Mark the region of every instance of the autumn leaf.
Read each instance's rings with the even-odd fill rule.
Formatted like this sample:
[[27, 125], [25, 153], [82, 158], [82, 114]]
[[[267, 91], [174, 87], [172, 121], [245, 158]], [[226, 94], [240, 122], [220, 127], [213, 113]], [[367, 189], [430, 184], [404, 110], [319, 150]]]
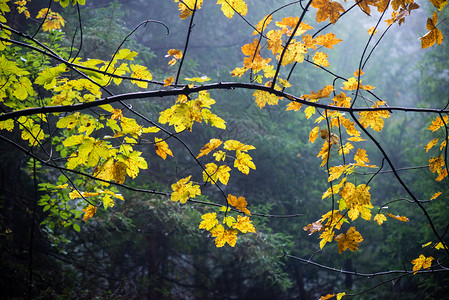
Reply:
[[236, 243], [237, 239], [237, 235], [238, 231], [235, 229], [229, 229], [225, 230], [223, 226], [219, 224], [210, 231], [212, 236], [216, 238], [215, 241], [216, 247], [222, 247], [227, 243], [232, 247], [234, 247]]
[[171, 195], [171, 201], [179, 201], [184, 204], [189, 198], [194, 198], [197, 196], [201, 195], [201, 191], [199, 185], [193, 185], [193, 182], [190, 182], [191, 175], [187, 177], [182, 179], [181, 179], [177, 182], [171, 185], [173, 192]]
[[39, 10], [37, 17], [36, 15], [36, 18], [45, 18], [44, 22], [42, 26], [43, 31], [50, 31], [60, 29], [65, 25], [65, 21], [59, 13], [54, 12], [50, 9], [46, 8]]
[[281, 98], [275, 95], [265, 91], [259, 90], [255, 91], [253, 94], [254, 98], [255, 96], [255, 101], [259, 108], [263, 108], [266, 104], [271, 105], [277, 105], [279, 101]]
[[[133, 73], [131, 74], [131, 78], [142, 79], [150, 81], [152, 80], [152, 76], [145, 66], [131, 64], [130, 66]], [[148, 82], [142, 81], [131, 80], [131, 83], [135, 84], [140, 87], [143, 88], [147, 88], [148, 86]]]
[[425, 257], [425, 256], [421, 254], [418, 258], [414, 259], [411, 263], [414, 265], [413, 268], [413, 274], [415, 274], [421, 269], [427, 269], [431, 267], [432, 261], [434, 258], [430, 256], [429, 257]]
[[368, 163], [369, 163], [369, 158], [368, 160], [367, 154], [365, 149], [357, 149], [357, 153], [355, 154], [354, 159], [357, 163], [359, 165], [363, 166]]
[[168, 155], [173, 156], [173, 154], [168, 145], [165, 141], [159, 138], [155, 137], [155, 145], [156, 153], [165, 160], [167, 156]]
[[230, 19], [233, 17], [235, 11], [236, 12], [242, 15], [246, 15], [247, 13], [247, 6], [244, 0], [218, 0], [217, 3], [222, 5], [221, 9], [224, 15]]
[[332, 181], [339, 178], [350, 166], [351, 165], [342, 165], [340, 166], [336, 166], [329, 168], [329, 173], [328, 182]]
[[[179, 10], [181, 11], [180, 18], [183, 20], [187, 18], [191, 15], [192, 15], [194, 9], [201, 9], [201, 5], [203, 4], [203, 0], [181, 0], [183, 1], [178, 0], [174, 0], [175, 2], [179, 2], [178, 7]], [[196, 3], [196, 8], [195, 6]]]
[[339, 194], [342, 198], [340, 201], [340, 210], [347, 208], [348, 210], [348, 215], [351, 220], [357, 219], [360, 213], [362, 218], [368, 221], [371, 219], [371, 213], [370, 209], [373, 207], [370, 201], [371, 199], [371, 195], [369, 192], [370, 187], [364, 184], [361, 184], [356, 187], [355, 185], [347, 181], [345, 185], [341, 190]]
[[233, 206], [237, 209], [249, 215], [251, 215], [250, 211], [247, 208], [247, 202], [244, 197], [241, 197], [241, 196], [237, 198], [237, 197], [230, 194], [229, 194], [227, 198], [228, 203]]
[[273, 18], [272, 19], [272, 14], [269, 14], [264, 17], [257, 23], [255, 27], [257, 29], [251, 34], [254, 35], [258, 34], [262, 32], [263, 32], [268, 25], [272, 22]]
[[336, 295], [334, 294], [328, 294], [324, 296], [321, 296], [319, 300], [327, 300], [332, 298]]
[[172, 66], [179, 60], [183, 57], [182, 51], [178, 49], [172, 49], [168, 50], [167, 55], [164, 57], [171, 58], [169, 62], [167, 63], [171, 66]]
[[326, 33], [328, 34], [316, 36], [314, 40], [316, 45], [321, 45], [327, 48], [333, 49], [333, 46], [341, 42], [342, 41], [341, 39], [337, 39], [335, 34], [333, 33]]
[[430, 0], [431, 3], [440, 11], [442, 11], [444, 7], [448, 4], [448, 1], [446, 0]]
[[237, 229], [243, 233], [251, 232], [255, 232], [256, 231], [254, 226], [248, 216], [241, 217], [243, 216], [238, 215], [237, 220], [232, 226], [233, 228]]
[[203, 146], [196, 158], [198, 158], [202, 156], [207, 155], [212, 151], [219, 147], [223, 142], [221, 140], [217, 139], [213, 138], [215, 139], [211, 139], [204, 147]]
[[409, 222], [409, 219], [408, 218], [404, 216], [394, 215], [390, 213], [387, 213], [387, 215], [399, 221], [405, 222]]
[[85, 222], [90, 218], [92, 218], [95, 214], [97, 210], [97, 207], [90, 204], [89, 204], [87, 208], [83, 209], [83, 210], [85, 213], [83, 217], [83, 219]]
[[374, 222], [375, 221], [379, 224], [377, 225], [382, 225], [384, 221], [388, 220], [387, 219], [385, 215], [383, 214], [376, 214], [374, 218]]
[[330, 228], [326, 227], [324, 231], [319, 237], [321, 240], [319, 245], [321, 250], [324, 247], [327, 242], [332, 242], [334, 235], [335, 232]]
[[205, 229], [208, 231], [209, 231], [218, 224], [218, 220], [216, 218], [216, 214], [215, 212], [213, 213], [207, 213], [201, 216], [201, 217], [203, 220], [199, 225], [199, 229]]
[[[384, 110], [381, 110], [377, 111], [367, 111], [359, 112], [359, 117], [360, 115], [359, 121], [364, 128], [370, 127], [374, 130], [376, 131], [380, 131], [382, 130], [384, 125], [384, 120], [382, 119], [388, 118], [390, 117], [390, 113], [388, 111]], [[371, 107], [376, 108], [383, 104], [380, 100], [374, 105]]]
[[362, 236], [359, 232], [355, 230], [355, 227], [350, 227], [346, 233], [346, 234], [341, 233], [335, 237], [335, 240], [338, 241], [338, 246], [339, 252], [340, 254], [346, 250], [348, 249], [353, 252], [357, 250], [358, 250], [358, 243], [362, 242], [363, 241], [363, 237]]
[[434, 194], [429, 200], [433, 200], [440, 196], [442, 193], [440, 192], [438, 192]]
[[236, 160], [234, 161], [234, 165], [238, 170], [244, 174], [248, 175], [249, 174], [249, 170], [250, 168], [255, 170], [256, 168], [255, 164], [252, 161], [252, 157], [249, 155], [237, 149], [236, 154]]
[[341, 4], [337, 2], [335, 2], [328, 0], [313, 0], [311, 6], [318, 9], [316, 13], [316, 20], [318, 23], [327, 20], [329, 17], [329, 21], [333, 24], [337, 21], [340, 15], [340, 13], [344, 12], [345, 10]]
[[319, 130], [319, 126], [315, 126], [317, 127], [314, 127], [311, 131], [309, 135], [309, 141], [313, 144], [318, 136]]
[[426, 152], [428, 152], [435, 144], [436, 146], [436, 144], [439, 140], [440, 139], [436, 138], [432, 140], [425, 146]]
[[232, 150], [238, 151], [236, 150], [246, 152], [250, 150], [256, 149], [254, 146], [245, 144], [240, 142], [241, 141], [233, 140], [226, 140], [224, 144], [224, 149], [232, 151], [234, 151]]
[[318, 222], [314, 222], [304, 227], [303, 226], [303, 230], [308, 232], [308, 235], [312, 235], [314, 232], [321, 231], [325, 228], [324, 227], [321, 223], [320, 221], [316, 221]]
[[174, 80], [173, 76], [171, 76], [165, 79], [164, 80], [164, 87], [170, 86], [174, 81]]
[[230, 176], [229, 172], [231, 171], [231, 168], [225, 165], [218, 166], [214, 163], [209, 163], [205, 165], [205, 171], [203, 171], [203, 180], [206, 182], [210, 181], [212, 184], [216, 184], [218, 180], [219, 181], [225, 185], [227, 185]]
[[428, 130], [430, 130], [433, 132], [444, 126], [446, 126], [448, 125], [448, 121], [449, 117], [447, 116], [442, 117], [444, 118], [438, 117], [436, 117], [436, 118], [428, 128]]
[[324, 67], [329, 67], [329, 63], [327, 60], [328, 55], [323, 52], [317, 51], [312, 58], [314, 63], [318, 65], [315, 67], [318, 67], [320, 65]]
[[426, 27], [429, 32], [425, 35], [420, 38], [421, 42], [421, 46], [423, 49], [429, 47], [430, 47], [435, 44], [435, 41], [440, 46], [443, 40], [443, 35], [440, 30], [436, 27], [436, 25], [438, 21], [438, 17], [437, 12], [434, 12], [432, 18], [432, 19], [428, 18]]

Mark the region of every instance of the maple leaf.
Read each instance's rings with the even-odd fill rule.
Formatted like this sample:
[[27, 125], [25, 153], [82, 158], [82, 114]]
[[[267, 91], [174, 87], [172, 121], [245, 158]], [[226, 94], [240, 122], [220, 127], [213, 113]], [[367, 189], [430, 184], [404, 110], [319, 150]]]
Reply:
[[326, 227], [323, 233], [322, 233], [319, 238], [321, 239], [319, 246], [320, 244], [320, 249], [322, 249], [325, 245], [328, 242], [332, 242], [334, 235], [335, 232], [331, 229]]
[[[304, 60], [304, 56], [307, 52], [307, 50], [304, 44], [300, 42], [296, 42], [295, 40], [292, 40], [287, 49], [284, 55], [282, 62], [281, 61], [282, 66], [285, 66], [294, 62], [297, 62], [302, 63]], [[280, 59], [280, 55], [278, 55], [277, 57], [278, 61]]]
[[425, 146], [426, 152], [428, 152], [435, 144], [436, 146], [436, 144], [439, 140], [440, 139], [436, 138], [432, 140]]
[[[152, 76], [145, 66], [131, 64], [130, 66], [133, 73], [131, 74], [131, 78], [142, 79], [150, 81], [152, 80]], [[139, 87], [143, 88], [147, 88], [148, 86], [148, 82], [141, 81], [131, 80], [131, 83], [135, 84]]]
[[167, 156], [168, 155], [173, 156], [173, 154], [168, 145], [165, 141], [159, 138], [155, 137], [155, 145], [156, 153], [165, 160]]
[[348, 215], [352, 221], [353, 220], [357, 219], [360, 213], [363, 219], [367, 220], [371, 220], [371, 213], [370, 209], [373, 207], [370, 201], [371, 200], [371, 196], [369, 192], [370, 187], [364, 184], [360, 184], [356, 188], [355, 185], [347, 181], [345, 185], [341, 190], [339, 194], [342, 198], [340, 202], [340, 210], [348, 207]]
[[256, 231], [254, 226], [248, 216], [241, 217], [243, 216], [238, 215], [237, 220], [232, 226], [233, 228], [237, 229], [243, 233], [251, 232], [255, 232]]
[[[384, 118], [389, 118], [390, 116], [389, 112], [385, 110], [381, 110], [383, 111], [369, 111], [359, 112], [359, 117], [360, 115], [359, 121], [362, 125], [364, 128], [370, 127], [374, 130], [377, 131], [381, 131], [384, 125]], [[385, 103], [381, 101], [378, 101], [371, 107], [376, 108], [380, 106], [381, 105]]]
[[50, 9], [46, 8], [39, 10], [37, 17], [36, 15], [36, 18], [45, 18], [44, 22], [42, 26], [43, 31], [50, 31], [54, 30], [59, 29], [65, 25], [65, 21], [59, 13], [54, 12]]
[[144, 158], [140, 156], [143, 153], [138, 151], [133, 151], [127, 156], [123, 154], [118, 155], [119, 160], [125, 164], [127, 168], [126, 167], [126, 172], [131, 178], [135, 178], [138, 174], [141, 168], [142, 169], [147, 169], [148, 167], [147, 163]]
[[432, 173], [438, 172], [439, 175], [442, 171], [442, 167], [444, 167], [445, 163], [444, 159], [442, 155], [438, 156], [440, 157], [431, 157], [429, 160], [429, 169], [430, 169]]
[[234, 167], [238, 168], [238, 170], [247, 175], [249, 174], [249, 170], [250, 168], [255, 170], [256, 168], [255, 164], [252, 161], [252, 157], [249, 155], [237, 149], [236, 154], [236, 159], [234, 162]]
[[274, 56], [275, 55], [281, 52], [283, 48], [282, 43], [282, 31], [280, 30], [270, 30], [266, 35], [268, 39], [267, 45], [267, 49], [271, 50]]
[[204, 147], [203, 146], [196, 158], [198, 158], [202, 156], [207, 155], [212, 151], [219, 147], [223, 142], [221, 140], [217, 139], [213, 138], [215, 139], [211, 139]]
[[282, 99], [282, 98], [268, 92], [260, 90], [258, 90], [254, 92], [253, 95], [255, 97], [255, 101], [259, 108], [263, 108], [266, 104], [271, 105], [277, 105], [279, 100]]
[[370, 90], [375, 88], [373, 86], [367, 85], [363, 86], [361, 83], [361, 79], [359, 82], [355, 77], [352, 77], [347, 80], [349, 81], [343, 82], [344, 86], [342, 89], [347, 90], [355, 90], [359, 89]]
[[224, 149], [232, 151], [234, 150], [238, 151], [237, 150], [241, 151], [246, 152], [250, 150], [256, 149], [255, 147], [251, 145], [247, 145], [236, 140], [227, 140], [224, 144]]
[[218, 0], [217, 3], [222, 5], [221, 9], [224, 15], [230, 19], [233, 17], [235, 11], [236, 12], [242, 15], [246, 15], [247, 13], [247, 6], [244, 0]]
[[201, 217], [203, 220], [199, 225], [199, 229], [205, 229], [208, 231], [209, 231], [218, 224], [218, 220], [216, 218], [216, 214], [215, 212], [213, 213], [207, 213], [202, 215]]
[[328, 182], [332, 181], [333, 180], [337, 179], [351, 166], [349, 165], [343, 165], [339, 166], [336, 166], [329, 168], [329, 175]]
[[433, 200], [440, 196], [442, 193], [440, 192], [438, 192], [434, 194], [429, 200]]
[[314, 54], [313, 58], [313, 62], [318, 65], [315, 67], [319, 67], [317, 66], [319, 65], [326, 67], [329, 67], [329, 63], [327, 60], [328, 55], [323, 52], [318, 51]]
[[314, 127], [311, 131], [309, 135], [309, 141], [313, 144], [318, 136], [319, 128], [319, 126], [315, 126], [317, 127]]
[[83, 219], [85, 222], [90, 218], [94, 216], [97, 210], [97, 207], [94, 206], [89, 204], [88, 207], [83, 209], [83, 210], [85, 213], [83, 217]]
[[164, 79], [164, 87], [169, 86], [174, 82], [174, 80], [173, 76], [169, 76], [171, 77]]
[[219, 224], [210, 231], [212, 236], [216, 238], [215, 241], [216, 247], [222, 247], [227, 243], [232, 247], [234, 247], [236, 243], [237, 239], [237, 235], [238, 231], [235, 229], [229, 229], [225, 230], [223, 226]]
[[358, 250], [358, 243], [362, 242], [363, 241], [363, 237], [362, 236], [359, 232], [355, 230], [355, 227], [350, 227], [346, 233], [346, 234], [341, 233], [335, 237], [335, 240], [338, 241], [338, 246], [339, 252], [340, 254], [346, 250], [348, 249], [353, 252], [357, 250]]
[[362, 166], [369, 162], [369, 160], [367, 156], [366, 151], [365, 149], [358, 149], [356, 155], [354, 156], [354, 160], [356, 161], [358, 165], [362, 165]]
[[334, 297], [336, 295], [334, 294], [328, 294], [324, 296], [321, 296], [319, 300], [327, 300]]
[[337, 185], [332, 185], [332, 187], [329, 187], [327, 191], [322, 195], [322, 199], [326, 199], [325, 198], [330, 196], [330, 195], [339, 193], [341, 188], [342, 188], [346, 181], [346, 177], [343, 177], [339, 184], [335, 184]]
[[446, 126], [448, 123], [448, 116], [444, 116], [443, 119], [440, 117], [436, 117], [436, 118], [428, 128], [428, 130], [431, 130], [433, 132], [437, 130], [443, 126]]
[[410, 262], [414, 265], [413, 270], [413, 274], [415, 274], [421, 269], [427, 269], [431, 267], [432, 261], [434, 258], [430, 256], [429, 257], [425, 257], [425, 256], [421, 254], [418, 258], [415, 259]]
[[429, 47], [430, 47], [435, 44], [435, 41], [440, 46], [443, 40], [443, 35], [440, 30], [436, 27], [436, 25], [438, 21], [438, 17], [437, 12], [434, 12], [432, 18], [432, 19], [428, 18], [426, 27], [429, 32], [425, 35], [420, 38], [421, 42], [421, 46], [423, 49]]
[[378, 224], [379, 225], [380, 225], [385, 221], [387, 220], [386, 216], [383, 214], [376, 214], [374, 218], [374, 222], [375, 220]]
[[263, 32], [268, 25], [272, 22], [273, 18], [272, 19], [272, 14], [269, 14], [264, 17], [257, 23], [255, 27], [257, 29], [251, 34], [254, 35], [258, 34], [262, 32]]
[[320, 221], [316, 221], [318, 222], [313, 222], [313, 223], [308, 225], [304, 227], [303, 226], [303, 230], [308, 232], [308, 235], [312, 235], [314, 232], [321, 231], [325, 228], [324, 227], [321, 223]]
[[214, 163], [209, 163], [204, 166], [207, 168], [203, 172], [203, 180], [206, 182], [210, 181], [212, 184], [216, 184], [218, 180], [225, 185], [227, 185], [230, 176], [229, 172], [231, 171], [231, 168], [225, 165], [218, 166]]
[[56, 80], [58, 76], [62, 73], [66, 72], [68, 70], [65, 64], [60, 64], [60, 65], [50, 68], [45, 68], [39, 73], [37, 78], [35, 79], [35, 83], [41, 85], [43, 85], [46, 90], [50, 89], [56, 86], [57, 80]]
[[[187, 18], [191, 15], [192, 15], [194, 9], [201, 9], [201, 5], [203, 4], [203, 0], [181, 0], [183, 1], [178, 0], [174, 0], [175, 2], [179, 2], [178, 7], [179, 10], [181, 11], [180, 18], [183, 20]], [[195, 6], [196, 3], [196, 8]]]
[[312, 90], [310, 94], [306, 94], [302, 96], [301, 97], [305, 99], [312, 100], [320, 99], [329, 97], [332, 92], [334, 89], [335, 88], [331, 85], [327, 85], [316, 93], [315, 94]]
[[394, 215], [390, 213], [387, 213], [388, 217], [389, 215], [390, 217], [403, 222], [409, 222], [409, 219], [408, 218], [404, 216]]
[[226, 129], [225, 121], [216, 115], [211, 112], [207, 109], [203, 109], [201, 110], [202, 116], [205, 122], [210, 124], [212, 126], [222, 129]]
[[44, 132], [39, 124], [35, 124], [33, 120], [33, 119], [22, 116], [23, 117], [20, 117], [18, 121], [20, 125], [21, 128], [23, 128], [21, 135], [22, 140], [28, 140], [30, 145], [34, 145], [33, 146], [37, 144], [39, 140], [41, 140], [45, 138], [45, 136]]
[[168, 49], [167, 55], [164, 56], [168, 58], [172, 57], [168, 63], [171, 67], [172, 66], [179, 60], [183, 57], [182, 51], [178, 49], [170, 49], [169, 51]]
[[329, 0], [313, 0], [311, 6], [318, 9], [316, 13], [316, 20], [318, 23], [327, 20], [329, 17], [329, 21], [333, 24], [337, 21], [340, 15], [340, 13], [345, 12], [345, 10], [341, 4], [337, 2], [333, 2]]
[[316, 36], [315, 39], [314, 38], [316, 44], [321, 45], [327, 48], [333, 49], [333, 45], [335, 45], [342, 41], [341, 39], [334, 38], [337, 36], [333, 33], [326, 33], [328, 34]]
[[184, 204], [189, 198], [194, 198], [197, 196], [201, 195], [201, 191], [199, 185], [193, 185], [193, 182], [190, 182], [191, 175], [187, 177], [182, 179], [171, 185], [173, 192], [171, 195], [171, 200], [174, 201], [179, 201]]
[[244, 197], [241, 197], [241, 196], [237, 198], [237, 197], [230, 194], [229, 194], [227, 198], [228, 203], [233, 206], [237, 209], [249, 215], [251, 215], [250, 211], [247, 208], [247, 202]]

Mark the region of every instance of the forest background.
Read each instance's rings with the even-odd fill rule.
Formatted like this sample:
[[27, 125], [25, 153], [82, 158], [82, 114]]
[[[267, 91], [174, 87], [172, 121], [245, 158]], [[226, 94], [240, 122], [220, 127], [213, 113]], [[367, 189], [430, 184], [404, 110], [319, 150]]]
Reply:
[[[305, 299], [353, 297], [357, 299], [402, 298], [444, 299], [449, 287], [447, 275], [447, 234], [448, 222], [446, 154], [449, 66], [447, 38], [441, 41], [428, 20], [438, 11], [438, 28], [445, 37], [449, 31], [447, 9], [436, 10], [434, 2], [419, 3], [420, 9], [411, 9], [412, 2], [404, 2], [404, 15], [394, 18], [390, 27], [384, 21], [391, 17], [372, 8], [369, 15], [354, 3], [342, 3], [347, 13], [337, 12], [339, 20], [317, 22], [315, 5], [302, 2], [246, 0], [247, 14], [237, 8], [230, 20], [215, 1], [206, 1], [183, 19], [182, 1], [121, 1], [59, 1], [0, 1], [2, 13], [2, 80], [0, 160], [0, 188], [1, 290], [7, 298], [132, 299]], [[311, 35], [333, 33], [340, 41], [331, 48], [322, 45], [303, 53], [304, 61], [293, 69], [281, 68], [278, 91], [287, 93], [277, 105], [280, 96], [260, 100], [252, 88], [228, 85], [215, 89], [223, 83], [237, 82], [269, 87], [273, 76], [271, 69], [238, 70], [246, 53], [242, 46], [252, 44], [255, 37], [261, 38], [261, 53], [274, 51], [265, 35], [252, 35], [258, 22], [274, 11], [272, 27], [285, 18], [303, 16]], [[388, 112], [380, 131], [370, 125], [357, 127], [363, 140], [351, 148], [343, 141], [355, 137], [335, 120], [351, 114], [347, 111], [338, 116], [321, 107], [307, 110], [307, 104], [328, 104], [340, 93], [343, 82], [350, 84], [349, 76], [364, 81], [342, 91], [369, 109], [380, 98], [390, 106], [406, 108]], [[60, 67], [61, 59], [100, 71], [98, 59], [108, 61], [116, 54], [130, 66], [114, 68], [115, 78], [86, 69], [85, 74], [115, 95], [129, 95], [124, 103], [74, 110], [68, 107], [109, 97], [84, 81], [82, 88], [75, 87], [76, 66]], [[82, 147], [90, 143], [91, 134], [100, 149], [110, 141], [122, 139], [115, 151], [114, 162], [127, 173], [106, 178], [101, 171], [112, 155], [104, 152], [83, 162], [70, 160], [70, 156], [81, 157]], [[198, 98], [213, 108], [201, 107], [203, 121], [190, 127], [171, 119], [164, 123], [160, 112]], [[360, 208], [361, 218], [353, 218], [345, 180], [364, 190], [369, 186], [370, 199]], [[59, 106], [68, 110], [21, 115], [29, 107]], [[233, 167], [229, 179], [207, 164], [226, 164]], [[138, 97], [137, 92], [184, 90], [171, 95]], [[434, 46], [424, 48], [419, 39], [429, 31], [436, 35]], [[242, 142], [217, 151], [211, 139]], [[343, 230], [325, 241], [325, 230], [342, 226]], [[354, 223], [360, 236], [344, 243]], [[51, 15], [56, 23], [46, 23], [46, 7], [59, 14]], [[395, 176], [396, 171], [417, 200], [410, 196]], [[329, 65], [314, 55], [325, 51]], [[306, 102], [301, 109], [290, 104], [300, 99]], [[279, 51], [290, 41], [286, 31]], [[338, 191], [322, 195], [339, 184]], [[128, 165], [133, 154], [137, 166]], [[292, 30], [294, 26], [283, 25], [282, 30]], [[379, 33], [367, 33], [377, 25]], [[245, 219], [243, 231], [237, 224]], [[366, 150], [367, 156], [359, 154], [358, 149]], [[43, 78], [46, 69], [53, 74]], [[396, 167], [394, 173], [386, 158]], [[217, 160], [227, 154], [223, 163]]]

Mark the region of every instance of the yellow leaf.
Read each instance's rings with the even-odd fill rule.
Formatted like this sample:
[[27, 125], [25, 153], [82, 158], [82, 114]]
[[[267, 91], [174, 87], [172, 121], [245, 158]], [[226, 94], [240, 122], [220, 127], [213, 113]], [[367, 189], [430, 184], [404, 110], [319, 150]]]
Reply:
[[[174, 0], [175, 2], [179, 2], [178, 7], [179, 10], [181, 11], [180, 18], [183, 20], [187, 18], [191, 15], [192, 15], [194, 9], [201, 9], [201, 5], [203, 4], [203, 0], [181, 0], [183, 1], [178, 0]], [[195, 6], [196, 3], [196, 8]]]
[[440, 11], [442, 11], [444, 7], [448, 4], [448, 1], [446, 0], [430, 0], [431, 3]]
[[233, 206], [237, 209], [249, 215], [251, 215], [250, 211], [247, 208], [247, 202], [244, 197], [241, 197], [241, 196], [237, 198], [237, 197], [230, 194], [229, 194], [227, 198], [228, 203]]
[[316, 109], [315, 108], [314, 106], [308, 106], [304, 111], [304, 113], [307, 119], [310, 119], [313, 114], [315, 114]]
[[[374, 130], [376, 131], [380, 131], [383, 129], [384, 123], [384, 118], [389, 118], [390, 116], [389, 112], [385, 110], [386, 111], [382, 110], [383, 111], [368, 111], [360, 112], [359, 115], [360, 116], [359, 121], [362, 125], [364, 128], [370, 127]], [[375, 105], [371, 106], [374, 107], [378, 107], [382, 104], [379, 100]]]
[[211, 139], [200, 151], [196, 158], [198, 158], [202, 156], [207, 155], [212, 151], [219, 147], [222, 143], [222, 141], [218, 139]]
[[328, 242], [332, 242], [334, 236], [334, 232], [332, 229], [328, 228], [326, 228], [322, 234], [321, 234], [319, 238], [321, 239], [320, 244], [320, 249], [322, 249], [325, 245]]
[[313, 0], [311, 6], [318, 9], [316, 13], [316, 20], [318, 23], [327, 20], [329, 17], [329, 21], [333, 24], [337, 21], [340, 15], [340, 13], [344, 12], [345, 10], [341, 4], [337, 2], [333, 2], [328, 0]]
[[224, 161], [226, 157], [226, 152], [225, 152], [221, 150], [220, 150], [213, 154], [213, 157], [214, 155], [216, 161], [218, 162], [220, 161]]
[[314, 39], [316, 44], [321, 45], [327, 48], [333, 49], [333, 45], [335, 45], [342, 41], [341, 39], [334, 38], [337, 36], [333, 33], [326, 33], [328, 34], [318, 36]]
[[126, 166], [126, 172], [131, 178], [135, 178], [138, 174], [141, 169], [145, 169], [149, 168], [144, 158], [140, 156], [143, 153], [138, 151], [133, 151], [127, 156], [123, 154], [122, 154], [118, 156], [121, 162], [122, 161]]
[[329, 175], [328, 182], [332, 181], [333, 180], [338, 179], [343, 173], [344, 172], [351, 166], [349, 165], [344, 165], [340, 166], [336, 166], [329, 168]]
[[98, 208], [92, 205], [88, 205], [88, 207], [82, 210], [85, 212], [85, 213], [83, 217], [83, 220], [86, 221], [90, 218], [94, 216]]
[[356, 161], [358, 165], [362, 165], [362, 166], [369, 162], [369, 160], [367, 156], [366, 151], [365, 149], [358, 149], [356, 155], [354, 156], [354, 160]]
[[383, 214], [376, 214], [374, 218], [374, 222], [375, 221], [379, 224], [377, 225], [382, 225], [383, 222], [387, 220], [385, 215]]
[[256, 25], [256, 30], [251, 34], [254, 35], [259, 34], [259, 33], [264, 31], [266, 27], [270, 24], [273, 19], [272, 16], [272, 14], [268, 15], [267, 15], [260, 20]]
[[286, 112], [287, 111], [292, 110], [296, 111], [300, 110], [301, 106], [302, 108], [302, 103], [296, 102], [297, 101], [292, 101], [287, 104]]
[[433, 14], [433, 15], [432, 19], [428, 18], [427, 21], [427, 26], [426, 26], [429, 31], [428, 33], [420, 38], [421, 42], [421, 46], [423, 49], [429, 47], [430, 47], [435, 44], [435, 41], [440, 46], [443, 40], [443, 35], [440, 30], [436, 27], [436, 25], [438, 21], [438, 16], [436, 10]]
[[168, 155], [173, 156], [173, 154], [168, 145], [165, 141], [159, 138], [155, 137], [155, 145], [156, 153], [165, 160], [167, 156]]
[[438, 242], [435, 246], [435, 249], [439, 250], [442, 249], [447, 249], [447, 246], [442, 244], [440, 241], [439, 244]]
[[174, 80], [173, 76], [169, 76], [171, 77], [164, 79], [164, 87], [169, 86], [174, 82]]
[[201, 216], [201, 217], [203, 220], [199, 225], [199, 229], [205, 229], [208, 231], [209, 231], [218, 224], [218, 220], [216, 218], [216, 214], [215, 212], [213, 213], [207, 213]]
[[428, 128], [428, 130], [431, 130], [433, 132], [437, 130], [443, 126], [447, 125], [448, 123], [448, 116], [444, 116], [442, 120], [440, 117], [436, 117], [436, 118]]
[[374, 28], [376, 27], [372, 27], [368, 29], [368, 34], [370, 35], [374, 35], [379, 31], [376, 29]]
[[440, 139], [436, 138], [431, 141], [425, 146], [426, 152], [428, 152], [439, 140]]
[[171, 200], [174, 201], [179, 201], [184, 204], [189, 198], [194, 198], [197, 196], [201, 195], [201, 191], [199, 185], [193, 185], [193, 182], [190, 182], [191, 175], [187, 177], [182, 179], [181, 179], [177, 182], [171, 185], [173, 192], [171, 195]]
[[321, 296], [319, 300], [326, 300], [334, 297], [336, 295], [334, 294], [328, 294], [324, 296]]
[[442, 193], [440, 192], [438, 192], [434, 194], [429, 200], [433, 200], [440, 196]]
[[[152, 76], [145, 66], [131, 64], [130, 67], [133, 72], [131, 75], [132, 78], [141, 79], [145, 80], [150, 81], [152, 80]], [[131, 80], [131, 83], [135, 84], [140, 87], [143, 88], [147, 88], [148, 86], [148, 82], [142, 81]]]
[[318, 136], [319, 128], [319, 126], [316, 126], [316, 127], [312, 129], [309, 135], [309, 140], [311, 143], [315, 143], [314, 142]]
[[362, 242], [363, 241], [363, 237], [362, 236], [359, 232], [355, 230], [355, 227], [350, 227], [346, 233], [347, 234], [342, 233], [335, 237], [335, 240], [338, 241], [338, 246], [339, 252], [340, 254], [346, 250], [348, 249], [353, 252], [357, 250], [358, 250], [358, 243]]
[[388, 217], [389, 215], [390, 217], [403, 222], [409, 222], [409, 219], [408, 218], [404, 216], [394, 215], [390, 213], [387, 213]]
[[229, 227], [231, 227], [236, 221], [234, 217], [230, 216], [227, 216], [223, 218], [223, 224], [225, 224]]
[[235, 229], [229, 229], [225, 230], [223, 226], [219, 224], [210, 231], [213, 237], [217, 238], [215, 240], [216, 247], [222, 247], [227, 243], [232, 247], [234, 247], [236, 243], [237, 239], [237, 235], [238, 231]]
[[271, 105], [277, 105], [279, 100], [283, 98], [281, 98], [275, 95], [265, 91], [258, 90], [254, 92], [253, 95], [255, 97], [255, 101], [259, 108], [263, 108], [266, 104]]
[[45, 18], [44, 22], [42, 26], [43, 31], [50, 31], [54, 30], [59, 29], [65, 25], [65, 21], [59, 13], [56, 13], [47, 8], [44, 8], [39, 11], [37, 16], [35, 17], [38, 18]]
[[251, 145], [247, 145], [240, 142], [236, 140], [227, 140], [224, 144], [224, 149], [232, 151], [234, 150], [238, 151], [237, 150], [241, 151], [246, 152], [249, 150], [251, 150], [255, 149], [255, 147]]
[[218, 167], [215, 163], [209, 163], [205, 166], [206, 168], [204, 172], [203, 170], [203, 180], [206, 182], [210, 181], [212, 184], [216, 184], [218, 180], [219, 181], [225, 185], [227, 185], [230, 176], [229, 172], [231, 171], [231, 168], [225, 165], [222, 165]]
[[224, 15], [230, 19], [233, 17], [235, 11], [236, 12], [242, 15], [246, 15], [247, 13], [247, 6], [244, 0], [218, 0], [217, 3], [222, 5], [221, 9]]
[[432, 242], [428, 242], [428, 243], [422, 245], [422, 248], [429, 246]]
[[239, 215], [238, 216], [237, 222], [234, 223], [232, 227], [236, 229], [237, 229], [243, 233], [251, 232], [255, 232], [256, 231], [254, 226], [248, 216], [245, 216], [243, 217]]
[[[323, 52], [317, 51], [314, 55], [312, 59], [315, 64], [320, 65], [325, 67], [329, 67], [329, 63], [327, 59], [328, 55]], [[318, 67], [317, 65], [316, 67]]]
[[414, 259], [411, 263], [414, 265], [413, 270], [413, 274], [415, 274], [421, 269], [427, 269], [431, 267], [432, 261], [434, 258], [430, 256], [426, 258], [425, 256], [421, 254], [418, 258]]
[[255, 164], [252, 161], [252, 157], [249, 155], [245, 153], [238, 150], [236, 152], [236, 159], [234, 162], [234, 167], [235, 167], [244, 174], [248, 175], [249, 174], [249, 170], [250, 168], [255, 170], [256, 168]]
[[337, 300], [341, 300], [342, 297], [346, 295], [346, 293], [344, 292], [340, 293], [338, 293], [336, 298]]

